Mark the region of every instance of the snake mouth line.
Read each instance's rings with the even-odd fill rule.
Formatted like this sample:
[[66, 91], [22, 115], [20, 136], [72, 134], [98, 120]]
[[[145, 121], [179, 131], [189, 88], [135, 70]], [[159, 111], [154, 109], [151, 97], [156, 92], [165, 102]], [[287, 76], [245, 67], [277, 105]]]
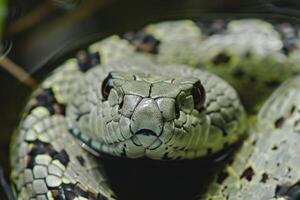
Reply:
[[156, 136], [159, 135], [154, 132], [154, 131], [147, 129], [141, 129], [143, 130], [139, 130], [139, 131], [135, 133], [135, 135], [139, 135], [152, 136]]
[[[163, 133], [157, 134], [153, 131], [148, 129], [142, 129], [135, 133], [134, 134], [131, 130], [131, 136], [127, 138], [124, 137], [124, 140], [117, 140], [113, 142], [107, 143], [103, 142], [99, 142], [100, 146], [97, 147], [93, 145], [93, 141], [90, 139], [89, 141], [85, 142], [82, 141], [81, 138], [86, 136], [84, 134], [77, 130], [78, 131], [71, 131], [72, 135], [77, 138], [80, 143], [81, 147], [82, 147], [89, 152], [96, 156], [100, 156], [101, 152], [105, 152], [109, 154], [113, 153], [114, 154], [121, 154], [128, 145], [130, 142], [143, 151], [143, 152], [139, 157], [147, 156], [147, 152], [150, 151], [154, 150], [158, 148], [163, 144], [167, 146], [169, 146], [160, 139], [161, 134]], [[116, 149], [120, 149], [118, 150], [116, 152]], [[77, 134], [75, 133], [73, 132], [77, 132]], [[106, 149], [107, 151], [104, 150]]]

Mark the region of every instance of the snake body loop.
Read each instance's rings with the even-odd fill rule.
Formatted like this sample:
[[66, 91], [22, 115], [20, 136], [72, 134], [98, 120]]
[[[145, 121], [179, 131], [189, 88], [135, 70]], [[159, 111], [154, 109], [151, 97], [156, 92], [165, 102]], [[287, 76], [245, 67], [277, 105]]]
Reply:
[[[131, 159], [136, 158], [143, 158], [159, 160], [182, 160], [202, 158], [217, 153], [245, 138], [243, 146], [237, 152], [235, 158], [208, 188], [208, 192], [202, 195], [202, 199], [287, 199], [296, 199], [300, 197], [294, 190], [299, 191], [296, 172], [299, 168], [296, 150], [287, 147], [296, 144], [299, 118], [300, 79], [297, 77], [281, 85], [260, 108], [266, 99], [281, 83], [298, 72], [298, 29], [287, 24], [271, 23], [256, 19], [232, 20], [217, 20], [210, 23], [196, 22], [186, 20], [149, 25], [140, 31], [127, 33], [122, 36], [112, 36], [91, 45], [85, 50], [79, 51], [75, 58], [68, 59], [48, 77], [33, 94], [25, 109], [23, 118], [12, 140], [11, 149], [12, 180], [18, 199], [113, 199], [117, 198], [108, 186], [104, 171], [101, 165], [101, 154]], [[260, 109], [256, 125], [248, 123], [249, 116], [245, 113], [255, 113]]]

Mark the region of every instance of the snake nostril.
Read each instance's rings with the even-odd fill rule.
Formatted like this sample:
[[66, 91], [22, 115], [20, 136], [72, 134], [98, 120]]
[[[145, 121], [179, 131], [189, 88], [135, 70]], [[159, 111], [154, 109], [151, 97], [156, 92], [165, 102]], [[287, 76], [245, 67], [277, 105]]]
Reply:
[[122, 109], [124, 104], [124, 100], [122, 100], [122, 101], [119, 105], [119, 110]]
[[180, 116], [180, 109], [178, 105], [176, 103], [175, 106], [175, 117], [177, 120]]
[[142, 129], [138, 131], [137, 130], [136, 135], [154, 136], [156, 136], [159, 135], [154, 132], [154, 131], [147, 129]]

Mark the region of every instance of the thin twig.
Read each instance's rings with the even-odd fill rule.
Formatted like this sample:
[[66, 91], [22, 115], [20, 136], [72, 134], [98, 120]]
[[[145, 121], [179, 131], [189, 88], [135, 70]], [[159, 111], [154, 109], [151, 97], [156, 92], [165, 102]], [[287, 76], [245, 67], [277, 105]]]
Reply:
[[5, 56], [0, 59], [0, 64], [3, 69], [4, 69], [12, 75], [18, 80], [23, 83], [27, 86], [31, 88], [32, 89], [36, 88], [37, 84], [37, 83], [22, 67], [16, 64], [11, 60], [7, 57]]
[[0, 166], [0, 185], [4, 191], [4, 192], [6, 195], [8, 199], [9, 200], [16, 200], [16, 198], [13, 193], [11, 188], [5, 178], [3, 169], [1, 165]]

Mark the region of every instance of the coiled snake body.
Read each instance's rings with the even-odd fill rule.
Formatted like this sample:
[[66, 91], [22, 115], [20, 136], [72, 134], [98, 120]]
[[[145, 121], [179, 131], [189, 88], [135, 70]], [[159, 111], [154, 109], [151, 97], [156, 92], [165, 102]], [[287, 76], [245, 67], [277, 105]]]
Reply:
[[300, 114], [299, 102], [300, 94], [300, 77], [295, 77], [282, 84], [263, 105], [259, 112], [255, 125], [248, 118], [245, 110], [254, 113], [277, 86], [298, 72], [298, 29], [286, 23], [271, 23], [254, 19], [227, 21], [219, 20], [209, 23], [197, 23], [187, 20], [161, 23], [150, 25], [140, 31], [125, 34], [121, 36], [113, 36], [93, 44], [86, 49], [78, 52], [77, 57], [66, 61], [49, 76], [33, 94], [25, 110], [23, 119], [12, 141], [11, 149], [12, 180], [18, 199], [113, 199], [117, 198], [107, 185], [103, 170], [97, 161], [102, 154], [132, 159], [144, 157], [151, 159], [164, 160], [194, 159], [213, 155], [245, 138], [243, 145], [237, 152], [234, 159], [209, 187], [201, 199], [256, 199], [260, 200], [281, 199], [300, 199], [300, 183], [298, 183], [300, 165], [297, 145], [299, 136]]

